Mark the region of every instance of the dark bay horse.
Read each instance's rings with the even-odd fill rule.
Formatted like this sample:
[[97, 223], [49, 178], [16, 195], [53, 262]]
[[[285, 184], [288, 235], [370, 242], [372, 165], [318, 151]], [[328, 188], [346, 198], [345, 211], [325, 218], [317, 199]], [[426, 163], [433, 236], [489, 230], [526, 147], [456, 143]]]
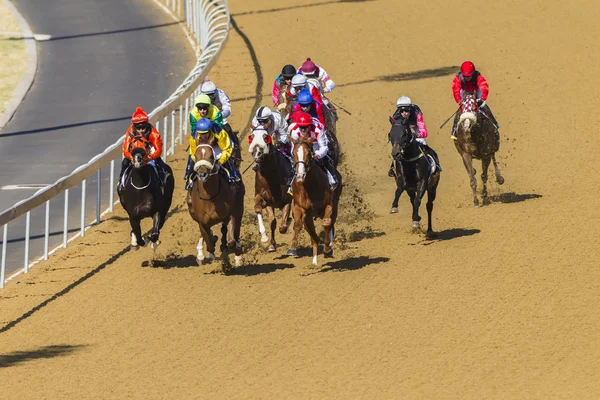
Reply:
[[330, 188], [327, 174], [316, 162], [312, 148], [312, 141], [303, 137], [297, 141], [292, 140], [294, 147], [292, 152], [295, 168], [295, 174], [293, 184], [293, 196], [294, 234], [287, 255], [297, 256], [297, 244], [298, 236], [304, 225], [310, 236], [313, 250], [312, 264], [318, 265], [317, 259], [319, 239], [314, 223], [314, 218], [321, 218], [325, 233], [324, 252], [325, 257], [333, 257], [333, 251], [332, 244], [335, 232], [335, 223], [337, 218], [339, 201], [342, 191], [342, 175], [335, 170], [338, 186], [333, 192]]
[[131, 153], [132, 157], [132, 165], [129, 171], [124, 172], [122, 189], [117, 189], [121, 205], [128, 214], [131, 227], [131, 247], [137, 250], [141, 246], [145, 246], [146, 242], [142, 236], [140, 223], [143, 218], [153, 218], [153, 226], [149, 239], [154, 250], [160, 243], [159, 238], [160, 230], [164, 224], [167, 213], [171, 206], [174, 187], [174, 180], [171, 168], [165, 164], [166, 174], [167, 179], [162, 190], [158, 175], [154, 167], [147, 162], [147, 152], [144, 139], [133, 142]]
[[476, 170], [473, 166], [472, 159], [480, 159], [482, 163], [482, 173], [481, 177], [483, 185], [482, 192], [482, 199], [485, 204], [488, 200], [487, 188], [488, 170], [491, 161], [493, 161], [497, 184], [502, 185], [504, 181], [494, 155], [499, 149], [499, 144], [496, 138], [496, 128], [490, 119], [481, 113], [473, 95], [467, 95], [460, 104], [458, 112], [459, 116], [457, 127], [457, 138], [455, 141], [455, 146], [463, 161], [465, 167], [469, 175], [473, 196], [474, 205], [477, 207], [479, 203], [477, 196]]
[[426, 205], [428, 216], [427, 236], [432, 235], [432, 211], [440, 176], [439, 171], [432, 171], [436, 164], [423, 150], [404, 120], [397, 120], [392, 126], [389, 136], [392, 146], [392, 155], [394, 162], [395, 178], [397, 186], [390, 213], [397, 213], [400, 195], [404, 190], [408, 193], [413, 207], [412, 220], [412, 226], [414, 231], [420, 230], [420, 222], [421, 218], [418, 213], [422, 199], [427, 191], [427, 201]]
[[[261, 245], [271, 252], [276, 250], [275, 230], [277, 225], [274, 209], [282, 209], [282, 217], [279, 231], [282, 235], [287, 232], [291, 207], [292, 197], [288, 192], [288, 182], [292, 175], [292, 167], [285, 155], [275, 148], [271, 137], [263, 127], [259, 125], [249, 137], [250, 144], [249, 151], [258, 167], [255, 176], [255, 199], [254, 210], [257, 216], [261, 238]], [[271, 239], [267, 235], [262, 216], [263, 207], [267, 212], [271, 230]]]
[[221, 231], [227, 242], [226, 246], [221, 246], [223, 261], [228, 264], [228, 252], [232, 249], [235, 253], [235, 266], [243, 265], [242, 254], [242, 248], [239, 242], [241, 224], [243, 215], [245, 187], [242, 181], [230, 184], [227, 176], [221, 172], [215, 156], [215, 152], [211, 144], [214, 140], [214, 134], [209, 134], [199, 134], [197, 140], [198, 145], [195, 155], [196, 162], [194, 166], [195, 175], [192, 189], [188, 191], [186, 199], [191, 217], [198, 223], [201, 235], [197, 248], [197, 261], [199, 265], [205, 261], [204, 252], [204, 243], [206, 244], [208, 255], [206, 262], [210, 264], [215, 258], [215, 253], [216, 236], [212, 235], [211, 229], [214, 225], [222, 223]]

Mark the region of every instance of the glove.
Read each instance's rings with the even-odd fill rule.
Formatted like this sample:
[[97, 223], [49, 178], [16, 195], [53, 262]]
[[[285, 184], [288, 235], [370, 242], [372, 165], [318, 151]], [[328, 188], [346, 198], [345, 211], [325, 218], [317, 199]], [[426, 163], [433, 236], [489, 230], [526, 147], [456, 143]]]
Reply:
[[481, 99], [477, 99], [476, 102], [478, 106], [478, 107], [482, 107], [485, 103], [485, 101]]

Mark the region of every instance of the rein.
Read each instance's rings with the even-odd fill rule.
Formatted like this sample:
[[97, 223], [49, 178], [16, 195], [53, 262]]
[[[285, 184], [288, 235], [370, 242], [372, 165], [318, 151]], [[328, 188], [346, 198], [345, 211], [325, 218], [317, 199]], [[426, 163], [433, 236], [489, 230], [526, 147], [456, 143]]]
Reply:
[[135, 186], [135, 185], [133, 182], [133, 174], [134, 168], [131, 168], [131, 172], [129, 174], [129, 181], [132, 187], [133, 187], [137, 190], [141, 190], [145, 189], [149, 187], [152, 181], [152, 173], [149, 174], [149, 179], [148, 183], [144, 186], [140, 187]]
[[220, 194], [221, 186], [221, 180], [223, 179], [219, 179], [218, 184], [218, 188], [217, 193], [213, 195], [208, 198], [203, 198], [200, 193], [199, 191], [199, 187], [200, 183], [199, 182], [196, 186], [196, 191], [198, 198], [205, 201], [209, 201], [214, 199], [214, 198]]

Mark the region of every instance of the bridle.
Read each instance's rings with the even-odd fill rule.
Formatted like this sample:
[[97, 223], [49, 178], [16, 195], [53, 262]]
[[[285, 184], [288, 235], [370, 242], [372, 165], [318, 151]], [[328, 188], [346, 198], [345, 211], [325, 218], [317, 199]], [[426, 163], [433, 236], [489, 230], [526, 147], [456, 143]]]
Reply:
[[[212, 164], [208, 161], [203, 159], [195, 163], [194, 168], [194, 177], [191, 179], [198, 179], [197, 170], [198, 168], [203, 166], [209, 169], [209, 171], [206, 176], [206, 180], [203, 181], [203, 183], [209, 178], [219, 173], [218, 168], [215, 168], [217, 162], [212, 163]], [[220, 194], [221, 186], [221, 178], [218, 181], [218, 188], [217, 193], [207, 198], [202, 197], [199, 190], [199, 185], [196, 185], [196, 193], [198, 197], [202, 200], [209, 201], [213, 199]], [[211, 145], [207, 144], [198, 144], [197, 149], [202, 147], [209, 148], [214, 157], [214, 151]]]

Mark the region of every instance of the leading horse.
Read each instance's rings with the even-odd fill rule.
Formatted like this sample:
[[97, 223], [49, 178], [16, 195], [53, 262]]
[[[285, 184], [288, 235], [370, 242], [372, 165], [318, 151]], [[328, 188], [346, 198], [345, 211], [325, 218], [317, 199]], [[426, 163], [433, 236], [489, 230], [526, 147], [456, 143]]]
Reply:
[[198, 144], [195, 155], [196, 160], [194, 167], [195, 174], [192, 189], [188, 191], [186, 200], [191, 217], [198, 223], [201, 235], [197, 248], [197, 261], [199, 265], [205, 261], [204, 252], [204, 242], [208, 252], [207, 263], [215, 259], [215, 250], [216, 238], [212, 234], [211, 228], [218, 223], [222, 224], [221, 232], [227, 241], [226, 246], [222, 245], [221, 249], [224, 262], [228, 263], [228, 252], [233, 249], [235, 253], [235, 266], [243, 265], [242, 254], [242, 248], [239, 242], [241, 224], [243, 215], [245, 187], [241, 180], [233, 184], [229, 183], [228, 177], [221, 171], [222, 167], [218, 164], [213, 147], [214, 135], [210, 134], [199, 134], [196, 140]]
[[487, 192], [488, 168], [492, 160], [495, 170], [496, 180], [499, 185], [504, 184], [504, 179], [501, 174], [495, 158], [495, 154], [499, 149], [499, 142], [497, 138], [497, 128], [489, 118], [479, 111], [479, 107], [473, 95], [468, 94], [460, 103], [458, 112], [459, 116], [457, 126], [457, 133], [455, 142], [455, 146], [462, 159], [470, 179], [470, 185], [472, 189], [474, 205], [475, 207], [479, 206], [479, 201], [477, 197], [477, 184], [475, 176], [476, 172], [472, 162], [473, 159], [480, 159], [482, 163], [482, 173], [481, 177], [483, 186], [482, 191], [482, 199], [484, 203], [488, 202]]
[[325, 233], [324, 242], [324, 257], [333, 257], [333, 251], [332, 244], [335, 232], [335, 223], [337, 218], [339, 201], [342, 191], [342, 176], [336, 169], [335, 172], [338, 185], [335, 190], [331, 190], [327, 173], [318, 165], [313, 152], [311, 139], [301, 138], [297, 140], [292, 140], [294, 147], [292, 151], [295, 170], [293, 184], [293, 195], [294, 235], [287, 253], [288, 255], [297, 256], [297, 247], [298, 236], [304, 225], [311, 238], [311, 243], [313, 250], [312, 264], [318, 265], [317, 255], [318, 251], [319, 237], [315, 230], [314, 219], [321, 218]]
[[390, 213], [397, 213], [400, 195], [404, 190], [408, 193], [413, 207], [412, 220], [412, 226], [414, 231], [420, 230], [420, 222], [421, 218], [418, 213], [422, 199], [427, 191], [427, 201], [426, 205], [428, 216], [427, 236], [433, 235], [432, 224], [432, 210], [441, 174], [436, 169], [436, 163], [424, 150], [416, 140], [415, 136], [403, 120], [398, 120], [393, 123], [389, 136], [392, 146], [392, 156], [394, 161], [395, 178], [397, 187]]
[[143, 218], [153, 218], [153, 226], [149, 238], [153, 250], [160, 244], [159, 239], [160, 230], [164, 224], [167, 213], [171, 206], [174, 187], [174, 180], [172, 170], [168, 165], [164, 164], [166, 171], [166, 181], [162, 189], [160, 180], [154, 167], [147, 162], [147, 151], [143, 140], [133, 142], [131, 153], [132, 157], [132, 166], [123, 175], [123, 184], [117, 190], [121, 205], [128, 214], [131, 227], [131, 247], [136, 250], [141, 246], [145, 246], [146, 242], [142, 236], [140, 223]]
[[[282, 217], [279, 231], [282, 235], [287, 232], [291, 207], [292, 197], [288, 192], [288, 183], [292, 175], [292, 166], [286, 156], [279, 151], [272, 142], [272, 138], [263, 127], [259, 125], [249, 137], [250, 144], [249, 150], [257, 167], [255, 178], [255, 199], [254, 210], [257, 216], [261, 238], [261, 245], [267, 247], [267, 251], [271, 252], [276, 250], [275, 230], [277, 225], [274, 209], [282, 209]], [[267, 236], [262, 216], [263, 207], [267, 212], [271, 230], [271, 238]]]

